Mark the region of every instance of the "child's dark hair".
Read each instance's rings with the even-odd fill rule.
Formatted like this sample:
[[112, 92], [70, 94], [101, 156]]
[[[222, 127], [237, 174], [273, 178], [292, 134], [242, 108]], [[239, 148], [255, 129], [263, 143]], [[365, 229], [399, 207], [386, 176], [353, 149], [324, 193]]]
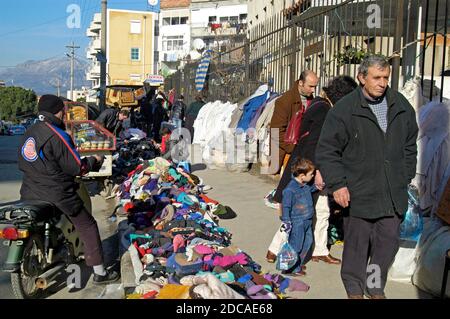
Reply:
[[315, 166], [314, 165], [310, 160], [302, 158], [299, 158], [293, 163], [292, 168], [292, 172], [294, 176], [294, 177], [298, 177], [300, 174], [304, 174], [305, 175], [309, 172], [315, 170]]

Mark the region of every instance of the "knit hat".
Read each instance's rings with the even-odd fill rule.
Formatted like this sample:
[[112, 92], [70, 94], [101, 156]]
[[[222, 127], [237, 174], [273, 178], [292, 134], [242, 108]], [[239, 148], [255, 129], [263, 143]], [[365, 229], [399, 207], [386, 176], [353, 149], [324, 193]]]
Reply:
[[55, 114], [62, 110], [64, 107], [64, 102], [58, 97], [54, 95], [44, 95], [39, 99], [38, 106], [38, 111], [45, 111], [50, 113]]

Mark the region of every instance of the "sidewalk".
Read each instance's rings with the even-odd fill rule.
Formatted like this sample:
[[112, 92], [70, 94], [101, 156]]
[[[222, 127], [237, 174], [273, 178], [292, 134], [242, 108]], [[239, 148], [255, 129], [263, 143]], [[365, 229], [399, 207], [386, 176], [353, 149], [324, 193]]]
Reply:
[[[279, 221], [276, 210], [270, 208], [264, 205], [263, 197], [276, 186], [276, 182], [271, 182], [266, 178], [245, 173], [233, 173], [224, 171], [204, 169], [193, 172], [203, 179], [205, 183], [210, 185], [214, 188], [208, 192], [208, 196], [217, 200], [224, 205], [230, 206], [237, 214], [236, 218], [229, 220], [220, 220], [220, 225], [227, 228], [233, 235], [232, 240], [233, 244], [245, 251], [257, 262], [262, 266], [263, 270], [276, 273], [275, 264], [266, 263], [265, 257], [268, 247], [276, 230], [279, 226]], [[310, 299], [336, 299], [346, 298], [346, 294], [340, 278], [340, 266], [330, 265], [323, 263], [308, 262], [307, 267], [307, 276], [299, 278], [311, 286], [310, 291], [306, 293], [296, 293], [290, 294], [293, 298]], [[389, 281], [386, 288], [386, 294], [387, 298], [406, 299], [428, 298], [428, 295], [420, 291], [411, 284], [407, 284]], [[332, 255], [339, 258], [342, 256], [343, 246], [333, 246], [331, 250]]]

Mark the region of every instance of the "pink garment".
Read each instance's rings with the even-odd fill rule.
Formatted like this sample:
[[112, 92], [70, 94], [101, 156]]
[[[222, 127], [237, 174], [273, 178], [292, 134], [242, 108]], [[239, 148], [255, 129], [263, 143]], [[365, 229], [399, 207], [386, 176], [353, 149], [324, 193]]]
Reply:
[[311, 288], [307, 284], [299, 280], [295, 279], [290, 279], [289, 285], [288, 288], [289, 291], [301, 291], [306, 292]]
[[180, 248], [185, 247], [185, 242], [183, 237], [180, 233], [173, 238], [173, 246], [175, 254]]
[[238, 263], [242, 265], [246, 265], [248, 262], [247, 257], [244, 253], [240, 253], [234, 256], [219, 256], [215, 257], [213, 262], [213, 266], [220, 266], [225, 268], [233, 265], [237, 263]]
[[213, 254], [215, 251], [211, 247], [204, 245], [198, 245], [194, 247], [195, 252], [199, 253], [197, 254], [206, 255]]

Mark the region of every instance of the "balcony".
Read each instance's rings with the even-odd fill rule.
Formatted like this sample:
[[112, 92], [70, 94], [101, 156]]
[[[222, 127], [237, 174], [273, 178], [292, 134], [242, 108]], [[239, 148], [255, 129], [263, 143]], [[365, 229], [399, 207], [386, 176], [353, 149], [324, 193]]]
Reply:
[[99, 34], [100, 29], [96, 31], [92, 31], [91, 27], [90, 29], [89, 27], [86, 31], [86, 36], [89, 37], [98, 37], [100, 33]]
[[191, 30], [191, 38], [212, 37], [224, 37], [231, 36], [239, 34], [245, 34], [246, 29], [248, 24], [244, 23], [213, 23], [205, 24], [200, 23], [198, 24], [193, 24]]
[[90, 46], [93, 50], [101, 50], [101, 43], [100, 39], [94, 39], [96, 40], [91, 41]]
[[88, 30], [91, 30], [93, 32], [99, 31], [98, 32], [101, 30], [101, 24], [96, 24], [98, 23], [91, 22], [90, 26], [89, 26]]
[[93, 21], [91, 21], [95, 24], [97, 24], [101, 25], [101, 13], [95, 13], [93, 19]]

